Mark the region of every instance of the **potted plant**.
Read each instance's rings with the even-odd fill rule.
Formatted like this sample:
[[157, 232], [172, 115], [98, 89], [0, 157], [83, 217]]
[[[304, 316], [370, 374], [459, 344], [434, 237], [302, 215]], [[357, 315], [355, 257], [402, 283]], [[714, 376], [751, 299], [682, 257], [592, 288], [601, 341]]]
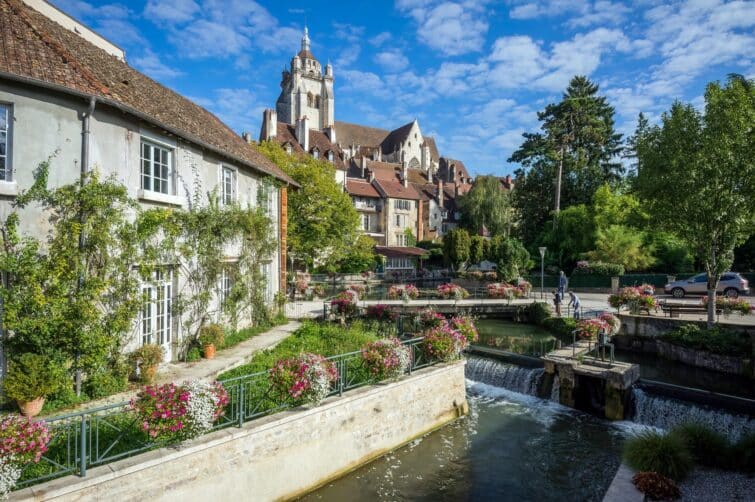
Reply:
[[214, 359], [217, 347], [222, 345], [224, 338], [223, 328], [217, 324], [210, 324], [200, 328], [199, 335], [199, 342], [203, 349], [204, 357], [207, 359]]
[[129, 359], [139, 380], [143, 383], [148, 384], [152, 382], [156, 375], [158, 366], [163, 360], [163, 352], [162, 347], [156, 344], [144, 344], [129, 355]]
[[40, 413], [45, 401], [45, 397], [56, 391], [62, 386], [65, 376], [61, 367], [46, 357], [31, 353], [26, 353], [11, 361], [8, 373], [4, 382], [4, 389], [7, 397], [16, 401], [22, 414], [27, 417], [34, 417]]

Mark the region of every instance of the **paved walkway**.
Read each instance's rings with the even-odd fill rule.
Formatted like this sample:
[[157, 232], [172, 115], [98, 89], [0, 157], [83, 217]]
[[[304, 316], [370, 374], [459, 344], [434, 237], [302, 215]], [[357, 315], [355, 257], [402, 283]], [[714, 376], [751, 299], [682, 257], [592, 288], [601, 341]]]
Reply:
[[[254, 354], [262, 350], [272, 348], [294, 332], [301, 324], [297, 321], [291, 321], [286, 324], [275, 327], [268, 331], [255, 336], [233, 347], [217, 352], [215, 358], [211, 360], [204, 359], [191, 363], [182, 362], [166, 363], [161, 365], [155, 382], [159, 384], [173, 382], [180, 382], [191, 379], [213, 379], [221, 373], [242, 365], [251, 359]], [[136, 386], [130, 390], [104, 398], [84, 403], [70, 409], [54, 411], [50, 416], [54, 416], [77, 411], [99, 407], [126, 401], [135, 395], [140, 387]]]
[[[288, 303], [286, 307], [287, 317], [296, 319], [313, 318], [323, 315], [323, 300], [316, 301], [296, 301]], [[608, 303], [609, 293], [579, 293], [582, 309], [587, 310], [605, 310], [616, 312]], [[453, 304], [462, 305], [496, 303], [507, 303], [507, 300], [482, 299], [452, 300], [431, 300], [422, 299], [409, 301], [407, 305], [421, 306], [429, 304]], [[728, 316], [719, 316], [718, 322], [726, 324], [733, 324], [755, 326], [755, 314], [741, 316], [735, 313]], [[511, 300], [512, 305], [529, 303], [533, 301], [547, 301], [551, 305], [552, 295], [546, 292], [541, 300], [539, 292], [532, 292], [532, 299], [522, 300]], [[674, 320], [699, 321], [707, 321], [707, 316], [703, 313], [685, 313]], [[381, 304], [405, 304], [400, 300], [367, 300], [358, 302], [360, 305]], [[694, 304], [700, 304], [700, 297], [691, 297], [680, 300], [673, 299], [673, 301]], [[653, 313], [654, 317], [665, 317], [659, 308], [658, 313]], [[562, 308], [565, 316], [567, 311], [565, 301]], [[753, 297], [746, 297], [746, 299], [753, 303]]]

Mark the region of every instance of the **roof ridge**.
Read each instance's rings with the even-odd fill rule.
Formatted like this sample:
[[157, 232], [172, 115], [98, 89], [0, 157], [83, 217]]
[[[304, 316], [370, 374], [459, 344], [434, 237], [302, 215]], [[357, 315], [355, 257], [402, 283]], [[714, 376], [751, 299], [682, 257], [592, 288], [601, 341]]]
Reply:
[[42, 42], [48, 46], [62, 59], [64, 63], [69, 64], [77, 70], [85, 80], [86, 80], [96, 89], [104, 95], [111, 95], [110, 89], [96, 78], [91, 72], [78, 62], [78, 60], [58, 42], [54, 40], [40, 29], [29, 16], [25, 10], [24, 6], [19, 0], [7, 0], [8, 4], [15, 14], [17, 14]]

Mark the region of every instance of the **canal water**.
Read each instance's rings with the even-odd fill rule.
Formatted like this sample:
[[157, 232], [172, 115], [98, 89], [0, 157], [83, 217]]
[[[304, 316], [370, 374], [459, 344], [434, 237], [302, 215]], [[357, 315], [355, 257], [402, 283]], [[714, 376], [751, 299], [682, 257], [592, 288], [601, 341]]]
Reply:
[[548, 331], [537, 326], [507, 320], [495, 319], [478, 319], [476, 323], [479, 334], [478, 345], [493, 347], [515, 353], [536, 356], [542, 355], [556, 348], [557, 339]]
[[622, 442], [635, 427], [632, 423], [611, 423], [543, 399], [472, 380], [466, 380], [470, 413], [467, 417], [411, 443], [306, 496], [303, 500], [348, 501], [472, 501], [499, 500], [534, 501], [601, 500], [619, 465]]

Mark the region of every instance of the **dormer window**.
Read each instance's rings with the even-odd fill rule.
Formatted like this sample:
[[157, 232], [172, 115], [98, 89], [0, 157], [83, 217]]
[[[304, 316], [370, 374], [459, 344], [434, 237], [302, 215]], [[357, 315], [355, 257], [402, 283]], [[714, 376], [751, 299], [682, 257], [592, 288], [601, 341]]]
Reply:
[[312, 154], [313, 158], [318, 159], [319, 159], [320, 155], [319, 152], [320, 151], [316, 148], [312, 150]]
[[288, 142], [285, 146], [285, 149], [288, 154], [291, 155], [293, 151], [292, 145], [289, 143]]
[[332, 151], [328, 151], [327, 153], [327, 157], [330, 162], [333, 162], [334, 158], [334, 155]]

